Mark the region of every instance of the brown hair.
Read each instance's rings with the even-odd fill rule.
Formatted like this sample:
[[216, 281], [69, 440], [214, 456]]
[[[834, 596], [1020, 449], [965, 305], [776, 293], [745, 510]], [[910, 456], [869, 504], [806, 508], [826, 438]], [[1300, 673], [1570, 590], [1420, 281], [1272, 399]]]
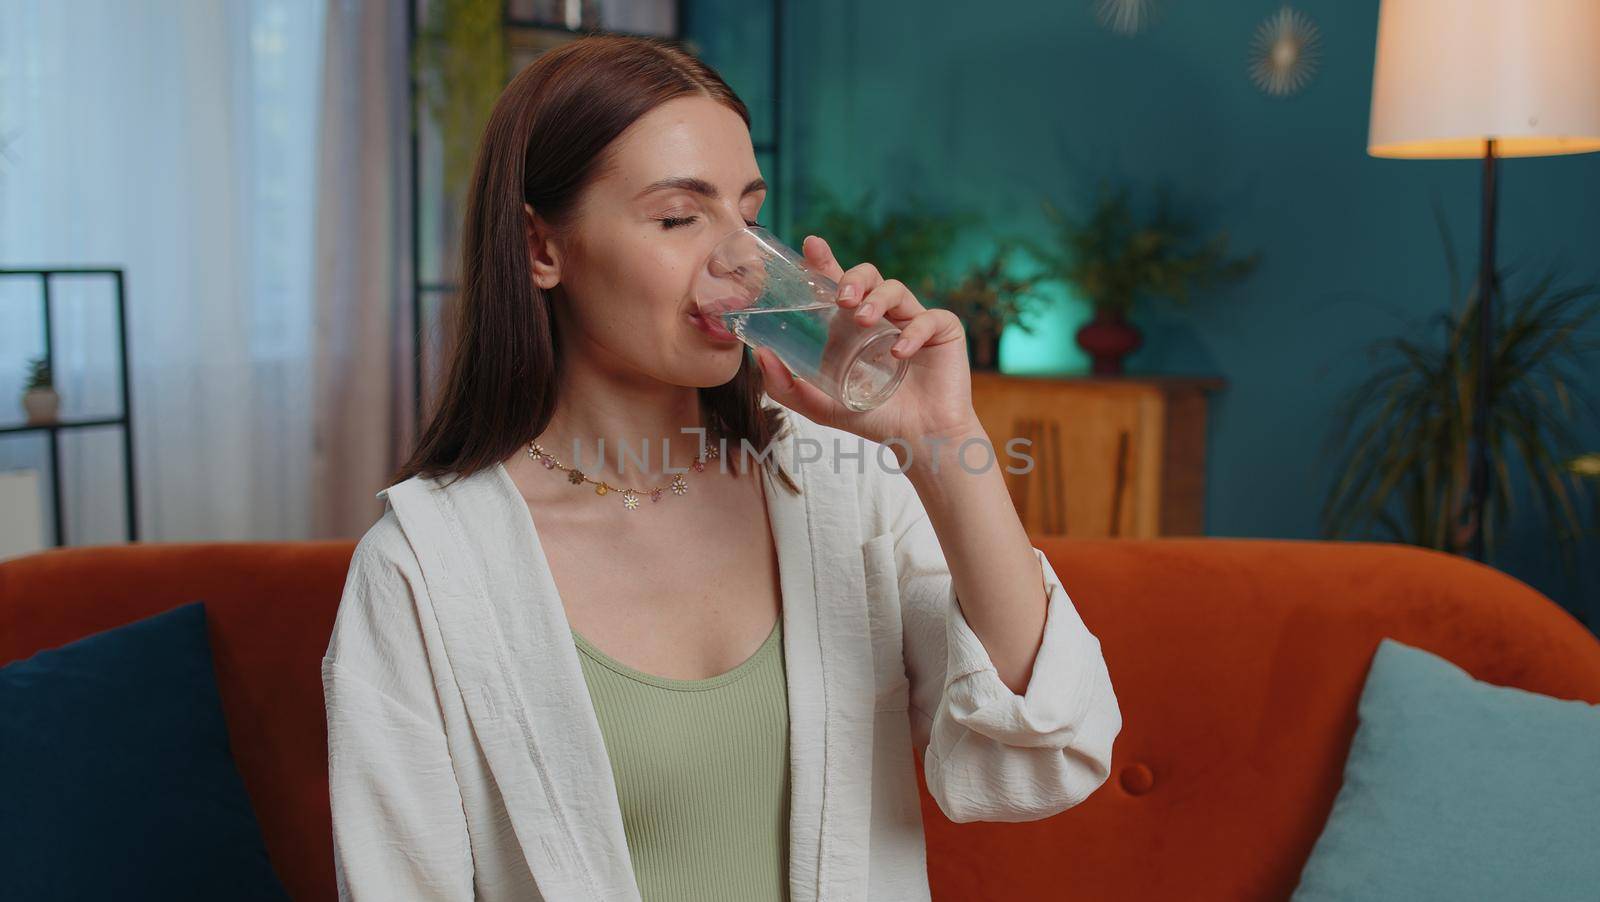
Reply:
[[[609, 144], [644, 114], [672, 98], [698, 93], [737, 111], [748, 127], [751, 119], [745, 104], [712, 68], [664, 39], [592, 33], [544, 54], [514, 77], [493, 106], [477, 151], [462, 230], [461, 287], [454, 314], [453, 349], [438, 405], [411, 456], [391, 478], [391, 485], [419, 474], [430, 478], [453, 472], [459, 479], [497, 464], [547, 428], [555, 407], [562, 348], [545, 291], [533, 284], [526, 244], [524, 202], [560, 234], [568, 228], [584, 189], [606, 169]], [[761, 407], [762, 375], [747, 352], [735, 377], [723, 385], [699, 390], [700, 407], [709, 427], [726, 435], [732, 448], [744, 439], [759, 454], [787, 423], [783, 410]], [[793, 494], [800, 490], [772, 455], [761, 460]]]

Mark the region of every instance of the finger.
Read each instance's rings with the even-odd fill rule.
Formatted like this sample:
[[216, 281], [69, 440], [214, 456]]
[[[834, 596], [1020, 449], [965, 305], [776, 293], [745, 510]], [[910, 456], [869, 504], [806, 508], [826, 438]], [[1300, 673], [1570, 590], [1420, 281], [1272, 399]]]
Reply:
[[908, 358], [927, 345], [936, 345], [964, 339], [965, 333], [959, 318], [950, 311], [942, 309], [926, 310], [901, 327], [901, 336], [890, 349], [893, 356], [902, 359]]
[[908, 321], [925, 311], [923, 307], [906, 285], [897, 279], [888, 279], [880, 283], [866, 294], [855, 311], [856, 322], [867, 327], [882, 317], [896, 323]]
[[835, 257], [830, 247], [825, 240], [818, 236], [811, 235], [806, 237], [802, 243], [802, 251], [804, 258], [821, 272], [833, 281], [838, 282], [844, 275], [842, 267]]
[[837, 301], [841, 306], [851, 307], [862, 303], [867, 295], [884, 283], [884, 279], [876, 266], [868, 261], [849, 268], [838, 280], [839, 290]]

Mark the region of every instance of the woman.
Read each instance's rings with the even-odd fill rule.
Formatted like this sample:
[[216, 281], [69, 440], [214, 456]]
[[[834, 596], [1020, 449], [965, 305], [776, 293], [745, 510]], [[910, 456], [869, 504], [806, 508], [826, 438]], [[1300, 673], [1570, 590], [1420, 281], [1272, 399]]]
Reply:
[[995, 461], [969, 446], [985, 438], [972, 409], [963, 331], [952, 313], [925, 309], [905, 286], [864, 262], [844, 272], [822, 239], [808, 236], [802, 252], [842, 284], [840, 303], [864, 324], [885, 317], [902, 329], [910, 371], [889, 403], [867, 414], [843, 410], [764, 351], [751, 357], [695, 318], [688, 285], [716, 239], [755, 220], [766, 194], [751, 144], [747, 108], [712, 70], [662, 41], [591, 35], [543, 56], [510, 83], [487, 122], [467, 205], [456, 348], [437, 413], [385, 496], [386, 512], [358, 544], [324, 662], [335, 849], [342, 899], [928, 899], [915, 753], [939, 807], [954, 821], [1041, 819], [1079, 803], [1105, 781], [1121, 716], [1100, 651], [1043, 554], [1030, 546]]

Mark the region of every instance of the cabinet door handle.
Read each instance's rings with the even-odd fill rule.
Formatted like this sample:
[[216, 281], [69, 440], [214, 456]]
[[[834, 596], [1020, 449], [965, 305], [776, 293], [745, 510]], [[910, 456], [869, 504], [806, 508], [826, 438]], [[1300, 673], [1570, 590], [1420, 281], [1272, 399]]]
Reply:
[[1062, 451], [1059, 421], [1053, 419], [1048, 422], [1049, 433], [1050, 503], [1049, 515], [1052, 529], [1055, 533], [1064, 535], [1068, 532], [1066, 492], [1065, 482], [1066, 472], [1061, 459]]
[[1114, 477], [1109, 534], [1113, 537], [1121, 536], [1120, 525], [1124, 494], [1128, 479], [1130, 444], [1130, 435], [1127, 429], [1119, 431]]

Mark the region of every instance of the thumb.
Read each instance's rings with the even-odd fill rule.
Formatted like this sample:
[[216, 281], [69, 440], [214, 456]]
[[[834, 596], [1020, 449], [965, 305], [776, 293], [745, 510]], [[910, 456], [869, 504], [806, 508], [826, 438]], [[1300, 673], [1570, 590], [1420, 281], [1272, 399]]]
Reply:
[[776, 399], [781, 399], [794, 390], [796, 379], [788, 369], [769, 348], [760, 347], [755, 349], [754, 353], [763, 375], [766, 389]]
[[835, 425], [838, 413], [836, 403], [822, 390], [794, 376], [771, 349], [763, 347], [755, 350], [757, 361], [762, 370], [765, 391], [773, 400], [815, 422], [825, 425]]
[[825, 275], [836, 282], [842, 279], [845, 272], [833, 253], [830, 245], [821, 236], [809, 235], [802, 242], [802, 253], [804, 257], [821, 271]]

